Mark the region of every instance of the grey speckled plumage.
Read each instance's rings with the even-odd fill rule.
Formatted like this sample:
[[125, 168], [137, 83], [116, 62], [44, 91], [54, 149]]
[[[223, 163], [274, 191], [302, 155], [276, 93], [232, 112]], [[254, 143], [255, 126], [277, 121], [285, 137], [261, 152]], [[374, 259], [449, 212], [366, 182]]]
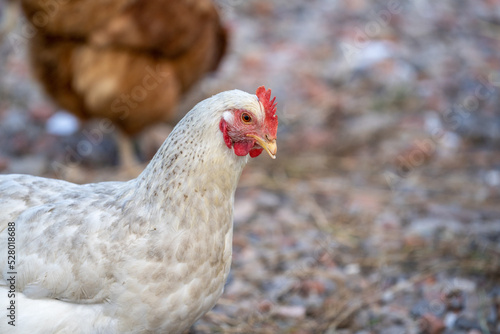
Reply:
[[172, 132], [143, 173], [136, 179], [126, 182], [109, 182], [79, 185], [63, 181], [24, 175], [0, 175], [0, 266], [3, 278], [0, 282], [0, 309], [6, 311], [7, 303], [7, 222], [16, 222], [17, 317], [15, 330], [7, 324], [1, 311], [0, 332], [21, 333], [178, 333], [187, 328], [213, 306], [221, 294], [229, 271], [232, 251], [232, 214], [235, 188], [248, 156], [237, 156], [225, 144], [218, 124], [227, 110], [247, 109], [259, 117], [265, 117], [262, 105], [256, 96], [235, 90], [221, 93], [201, 102], [187, 114]]

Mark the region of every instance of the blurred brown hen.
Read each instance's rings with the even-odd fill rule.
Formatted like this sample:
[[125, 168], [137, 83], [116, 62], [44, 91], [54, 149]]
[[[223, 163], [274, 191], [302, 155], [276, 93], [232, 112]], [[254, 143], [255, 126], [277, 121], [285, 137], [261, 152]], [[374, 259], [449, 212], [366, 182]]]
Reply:
[[94, 118], [108, 118], [129, 135], [134, 135], [146, 127], [158, 122], [172, 120], [175, 115], [174, 110], [181, 96], [206, 73], [216, 69], [225, 51], [227, 36], [217, 11], [211, 0], [150, 0], [146, 1], [128, 0], [67, 0], [63, 1], [31, 0], [21, 0], [22, 10], [38, 32], [30, 42], [30, 58], [35, 75], [50, 96], [63, 108], [83, 119]]

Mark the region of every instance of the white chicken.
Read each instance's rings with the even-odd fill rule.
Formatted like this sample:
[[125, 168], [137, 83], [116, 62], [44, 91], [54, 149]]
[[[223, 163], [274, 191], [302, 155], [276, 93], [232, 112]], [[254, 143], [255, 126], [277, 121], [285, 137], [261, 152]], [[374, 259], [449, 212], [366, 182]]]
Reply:
[[255, 96], [238, 90], [220, 93], [199, 103], [176, 126], [147, 167], [137, 178], [127, 182], [109, 182], [79, 185], [57, 180], [25, 175], [0, 175], [0, 263], [2, 272], [0, 288], [0, 333], [180, 333], [213, 307], [222, 292], [229, 271], [232, 252], [232, 218], [234, 194], [242, 170], [250, 157], [257, 157], [265, 149], [273, 159], [277, 151], [276, 140], [278, 122], [274, 100], [270, 100], [271, 91], [260, 86]]

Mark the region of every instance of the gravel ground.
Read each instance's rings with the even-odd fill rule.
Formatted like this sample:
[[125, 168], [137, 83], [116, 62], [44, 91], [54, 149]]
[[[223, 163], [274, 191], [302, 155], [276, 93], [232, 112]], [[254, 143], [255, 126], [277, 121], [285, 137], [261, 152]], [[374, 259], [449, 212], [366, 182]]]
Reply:
[[[379, 333], [388, 334], [419, 333], [500, 333], [500, 112], [500, 0], [413, 1], [321, 0], [302, 1], [218, 0], [232, 34], [231, 50], [219, 72], [200, 83], [179, 107], [180, 115], [201, 99], [223, 90], [237, 88], [253, 92], [261, 83], [271, 88], [277, 97], [280, 122], [278, 160], [263, 157], [252, 160], [242, 176], [236, 196], [233, 266], [226, 290], [216, 307], [193, 326], [189, 333]], [[0, 46], [0, 173], [31, 173], [82, 182], [116, 179], [117, 150], [111, 136], [104, 136], [81, 161], [69, 164], [68, 156], [97, 124], [88, 122], [70, 133], [60, 133], [61, 126], [52, 127], [57, 110], [31, 78], [25, 55], [26, 40], [22, 21]], [[172, 127], [160, 124], [135, 138], [142, 159], [147, 162]]]

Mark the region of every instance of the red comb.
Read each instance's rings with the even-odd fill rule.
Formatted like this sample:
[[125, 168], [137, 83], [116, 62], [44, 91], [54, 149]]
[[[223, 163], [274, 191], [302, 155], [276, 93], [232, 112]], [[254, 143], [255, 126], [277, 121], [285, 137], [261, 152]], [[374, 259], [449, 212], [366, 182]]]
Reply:
[[278, 123], [278, 118], [276, 114], [276, 107], [277, 103], [275, 102], [276, 98], [275, 96], [271, 101], [271, 89], [266, 90], [264, 86], [261, 86], [257, 89], [256, 94], [259, 100], [263, 104], [265, 111], [266, 117], [266, 121], [268, 129], [271, 133], [269, 134], [276, 136]]

